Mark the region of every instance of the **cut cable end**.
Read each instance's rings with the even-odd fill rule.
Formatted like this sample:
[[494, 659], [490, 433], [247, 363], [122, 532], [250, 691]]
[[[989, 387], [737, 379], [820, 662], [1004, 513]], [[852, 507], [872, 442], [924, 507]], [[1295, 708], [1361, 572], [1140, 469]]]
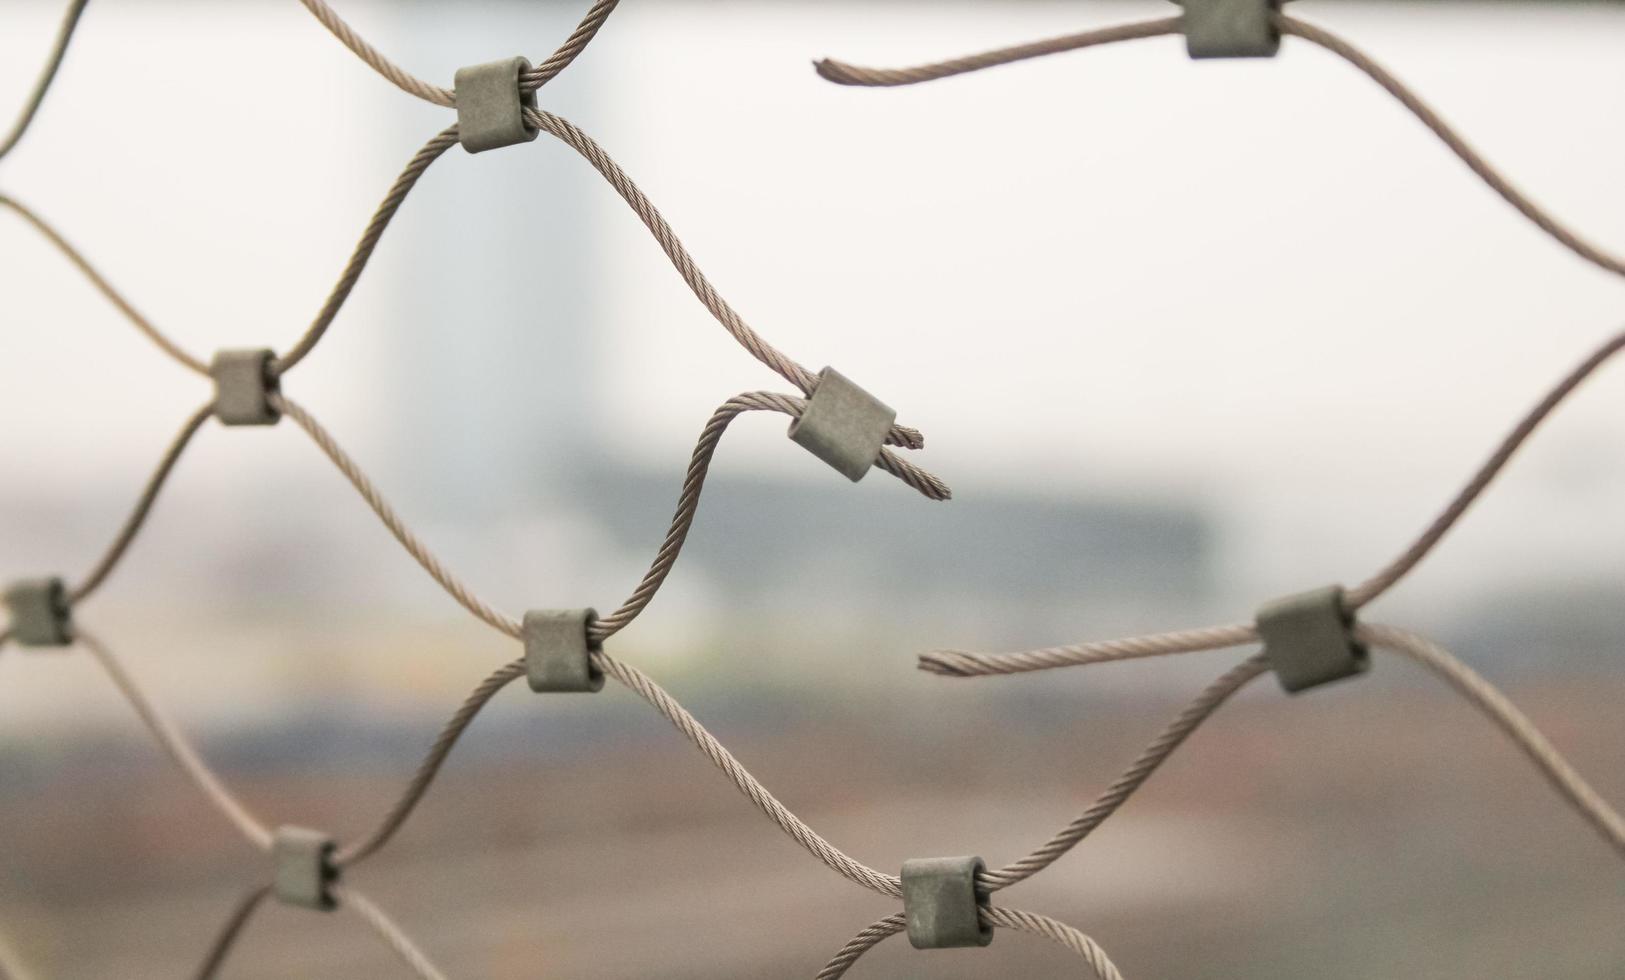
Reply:
[[836, 84], [847, 85], [857, 84], [852, 75], [851, 67], [841, 62], [827, 58], [814, 60], [813, 66], [817, 74], [825, 80]]
[[925, 438], [922, 432], [914, 428], [898, 424], [894, 424], [888, 434], [887, 443], [904, 449], [915, 450], [923, 449], [925, 445]]
[[942, 676], [955, 677], [972, 676], [962, 665], [964, 660], [973, 656], [965, 651], [947, 650], [940, 650], [920, 654], [917, 659], [917, 669]]

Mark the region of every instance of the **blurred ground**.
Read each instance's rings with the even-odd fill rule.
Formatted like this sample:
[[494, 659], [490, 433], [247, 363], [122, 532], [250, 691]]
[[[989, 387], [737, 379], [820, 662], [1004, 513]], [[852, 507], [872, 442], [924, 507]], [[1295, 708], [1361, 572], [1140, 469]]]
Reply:
[[[1609, 850], [1484, 723], [1443, 691], [1405, 692], [1406, 664], [1384, 660], [1369, 681], [1289, 703], [1265, 682], [1212, 720], [1123, 811], [1051, 869], [998, 899], [1075, 923], [1099, 940], [1129, 977], [1302, 978], [1620, 977], [1625, 888]], [[810, 976], [857, 929], [893, 908], [841, 879], [785, 839], [696, 752], [624, 692], [609, 692], [610, 719], [586, 729], [535, 718], [548, 708], [521, 689], [504, 692], [490, 725], [481, 721], [399, 841], [349, 878], [402, 921], [452, 976], [593, 978]], [[978, 850], [994, 863], [1015, 859], [1073, 817], [1175, 710], [1176, 705], [1094, 706], [1071, 717], [970, 709], [961, 720], [896, 704], [812, 706], [781, 690], [756, 720], [720, 724], [718, 733], [777, 794], [834, 843], [874, 866], [893, 870], [908, 855]], [[152, 752], [121, 741], [52, 749], [32, 779], [5, 783], [0, 833], [7, 841], [1, 918], [45, 977], [187, 976], [236, 896], [264, 872], [247, 849]], [[235, 770], [229, 780], [263, 812], [355, 834], [381, 813], [415, 760], [406, 732], [371, 765], [333, 770], [356, 731], [330, 731], [311, 745], [313, 777]], [[397, 967], [360, 921], [268, 908], [248, 933], [225, 974], [240, 978], [389, 976]], [[1625, 685], [1604, 679], [1512, 691], [1610, 799], [1625, 791], [1612, 722]], [[1074, 976], [1065, 953], [1034, 938], [1003, 932], [988, 951], [929, 954], [931, 977]], [[920, 977], [925, 957], [894, 938], [854, 970], [854, 976]], [[957, 683], [921, 675], [921, 688]]]

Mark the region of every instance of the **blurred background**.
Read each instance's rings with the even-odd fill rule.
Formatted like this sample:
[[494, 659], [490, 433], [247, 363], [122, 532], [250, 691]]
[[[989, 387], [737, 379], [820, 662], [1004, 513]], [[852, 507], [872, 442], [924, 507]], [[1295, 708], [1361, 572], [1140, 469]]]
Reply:
[[[611, 651], [667, 684], [789, 806], [856, 859], [892, 871], [907, 857], [973, 852], [1002, 865], [1077, 814], [1195, 692], [1241, 657], [1235, 652], [964, 682], [918, 673], [913, 655], [936, 647], [1005, 650], [1245, 619], [1263, 598], [1369, 574], [1406, 544], [1545, 388], [1625, 321], [1625, 287], [1524, 223], [1367, 78], [1290, 37], [1277, 61], [1191, 64], [1178, 37], [1139, 41], [901, 90], [842, 90], [813, 75], [814, 57], [899, 66], [1169, 12], [1162, 2], [629, 2], [539, 101], [596, 137], [660, 206], [723, 294], [771, 341], [812, 368], [834, 363], [929, 435], [916, 461], [947, 479], [956, 499], [933, 505], [881, 474], [852, 486], [785, 439], [782, 417], [747, 416], [727, 434], [677, 572]], [[664, 534], [693, 443], [712, 408], [739, 391], [787, 388], [711, 321], [625, 204], [574, 151], [548, 138], [475, 158], [453, 148], [412, 193], [328, 338], [285, 388], [330, 429], [445, 562], [503, 611], [620, 603]], [[1625, 977], [1625, 877], [1607, 849], [1479, 715], [1411, 664], [1379, 655], [1371, 677], [1288, 701], [1267, 678], [1214, 718], [1116, 817], [1046, 873], [1000, 897], [1090, 932], [1131, 978]], [[0, 188], [39, 210], [187, 350], [289, 345], [309, 322], [397, 170], [452, 115], [400, 93], [354, 58], [294, 1], [93, 3], [35, 128], [0, 170]], [[263, 818], [358, 835], [382, 815], [461, 696], [519, 651], [441, 594], [296, 426], [224, 431], [211, 423], [182, 459], [147, 528], [105, 590], [79, 610]], [[398, 840], [353, 875], [452, 977], [804, 977], [893, 904], [846, 883], [788, 841], [647, 705], [613, 685], [596, 698], [538, 698], [516, 683], [486, 709]], [[37, 978], [189, 976], [238, 895], [267, 869], [156, 748], [89, 656], [8, 649], [0, 660], [0, 935]], [[1611, 801], [1625, 800], [1619, 707], [1625, 697], [1625, 375], [1607, 369], [1568, 403], [1436, 554], [1368, 615], [1433, 635], [1503, 686]], [[210, 390], [155, 351], [29, 227], [1, 215], [0, 578], [83, 573], [111, 538], [166, 443]], [[1349, 37], [1414, 86], [1533, 197], [1607, 248], [1625, 250], [1625, 6], [1611, 3], [1305, 2], [1293, 13]], [[419, 76], [448, 85], [457, 66], [522, 52], [540, 61], [582, 16], [582, 2], [353, 2], [339, 8], [360, 32]], [[357, 919], [266, 907], [223, 972], [231, 978], [397, 976], [402, 968]], [[924, 954], [889, 940], [852, 977], [1071, 976], [1084, 969], [1057, 946], [1006, 932], [988, 950]], [[7, 0], [0, 18], [0, 100], [8, 120], [44, 59], [62, 3]]]

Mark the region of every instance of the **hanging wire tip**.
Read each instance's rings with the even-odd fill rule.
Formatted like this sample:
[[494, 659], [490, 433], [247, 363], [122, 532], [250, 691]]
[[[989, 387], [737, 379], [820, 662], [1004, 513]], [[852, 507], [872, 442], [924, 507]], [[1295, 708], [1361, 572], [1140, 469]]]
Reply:
[[917, 655], [917, 668], [924, 672], [951, 677], [964, 677], [975, 676], [973, 655], [965, 651], [951, 650], [938, 650]]

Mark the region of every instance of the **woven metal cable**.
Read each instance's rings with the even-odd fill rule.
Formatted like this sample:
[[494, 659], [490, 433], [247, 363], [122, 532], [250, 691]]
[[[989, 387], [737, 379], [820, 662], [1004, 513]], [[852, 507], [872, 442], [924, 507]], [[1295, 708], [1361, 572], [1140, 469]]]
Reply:
[[[584, 157], [609, 183], [645, 224], [684, 280], [707, 309], [748, 352], [809, 396], [818, 382], [815, 375], [764, 340], [721, 296], [692, 258], [662, 214], [602, 147], [569, 121], [543, 110], [525, 109], [526, 124], [558, 138]], [[455, 104], [455, 93], [419, 80], [381, 54], [345, 23], [324, 0], [300, 0], [322, 24], [371, 67], [405, 91], [436, 104], [449, 107]], [[619, 2], [598, 0], [566, 42], [545, 63], [523, 76], [521, 89], [533, 90], [555, 76], [581, 53]], [[348, 289], [347, 285], [335, 295], [304, 339], [278, 362], [278, 371], [286, 370], [308, 353], [325, 331]], [[456, 139], [456, 126], [441, 133], [416, 159], [396, 183], [402, 198], [418, 175]], [[923, 448], [923, 437], [916, 429], [896, 424], [888, 434], [887, 444], [909, 449]], [[399, 203], [398, 197], [386, 216], [382, 207], [368, 232], [380, 234]], [[352, 258], [355, 275], [361, 270]], [[347, 271], [350, 286], [355, 278]]]
[[1533, 433], [1583, 382], [1625, 347], [1625, 332], [1619, 332], [1604, 342], [1558, 382], [1514, 425], [1468, 482], [1410, 546], [1393, 561], [1364, 582], [1349, 590], [1346, 597], [1351, 609], [1357, 609], [1372, 601], [1398, 582], [1425, 558], [1479, 497]]
[[212, 399], [188, 418], [167, 449], [145, 485], [135, 505], [112, 542], [82, 582], [69, 591], [70, 602], [77, 604], [89, 596], [102, 585], [122, 558], [145, 523], [161, 490], [179, 459], [193, 437], [214, 411]]
[[1486, 716], [1518, 747], [1554, 788], [1621, 856], [1625, 858], [1625, 819], [1604, 800], [1516, 706], [1505, 695], [1460, 660], [1430, 640], [1400, 628], [1376, 624], [1357, 624], [1355, 635], [1364, 642], [1406, 656], [1434, 673]]
[[[405, 92], [440, 106], [451, 107], [455, 105], [455, 91], [430, 84], [416, 77], [381, 53], [345, 22], [325, 0], [301, 0], [304, 6], [336, 37], [365, 63]], [[533, 91], [550, 81], [582, 53], [617, 6], [620, 0], [596, 0], [580, 23], [558, 49], [541, 64], [521, 75], [520, 86], [522, 91]]]
[[604, 675], [612, 677], [649, 703], [665, 717], [724, 773], [745, 796], [789, 836], [828, 867], [855, 883], [883, 895], [901, 897], [900, 878], [873, 869], [853, 859], [832, 845], [787, 808], [736, 760], [728, 750], [676, 700], [644, 673], [599, 651], [593, 654], [593, 662]]
[[503, 666], [484, 681], [469, 695], [440, 732], [401, 796], [375, 828], [356, 844], [339, 849], [335, 856], [335, 863], [342, 868], [360, 862], [386, 844], [409, 816], [437, 775], [447, 756], [480, 711], [497, 692], [525, 673], [524, 661], [520, 660]]
[[[1306, 40], [1342, 58], [1376, 82], [1427, 127], [1492, 190], [1537, 227], [1580, 258], [1616, 275], [1625, 276], [1625, 260], [1586, 241], [1516, 188], [1509, 179], [1486, 160], [1425, 101], [1365, 53], [1332, 32], [1278, 12], [1271, 15], [1279, 32]], [[893, 69], [862, 67], [827, 58], [815, 62], [816, 73], [829, 81], [848, 86], [887, 87], [917, 84], [1056, 53], [1136, 39], [1184, 33], [1182, 16], [1114, 26], [909, 68]]]
[[[1351, 613], [1378, 598], [1413, 569], [1440, 543], [1541, 425], [1590, 377], [1625, 347], [1625, 330], [1608, 338], [1549, 389], [1507, 432], [1477, 471], [1410, 545], [1374, 575], [1346, 592], [1345, 601]], [[961, 677], [1017, 673], [1170, 654], [1216, 650], [1245, 644], [1257, 640], [1257, 629], [1250, 624], [1236, 624], [1121, 639], [1074, 644], [1013, 653], [988, 654], [954, 650], [932, 651], [919, 656], [920, 669], [943, 675]]]
[[412, 941], [402, 928], [368, 897], [351, 887], [336, 884], [332, 890], [340, 904], [340, 908], [353, 910], [375, 931], [420, 980], [446, 980], [445, 976]]
[[[1123, 980], [1122, 975], [1104, 951], [1094, 940], [1075, 928], [1043, 915], [1024, 911], [993, 906], [981, 910], [982, 919], [990, 925], [1001, 926], [1045, 937], [1064, 946], [1083, 958], [1097, 980]], [[906, 928], [904, 915], [899, 913], [882, 918], [862, 930], [839, 951], [817, 975], [815, 980], [837, 980], [845, 975], [858, 959], [881, 942]]]
[[35, 118], [60, 68], [75, 30], [88, 0], [70, 0], [42, 70], [12, 126], [0, 143], [0, 160], [8, 155], [20, 141]]
[[397, 540], [423, 569], [456, 601], [477, 618], [503, 633], [515, 638], [521, 635], [519, 622], [497, 611], [482, 600], [465, 584], [448, 570], [401, 519], [370, 479], [342, 449], [325, 429], [299, 405], [284, 396], [272, 396], [272, 404], [304, 430], [352, 484]]
[[345, 303], [376, 248], [384, 232], [407, 196], [430, 165], [457, 142], [456, 127], [451, 127], [431, 138], [412, 158], [397, 178], [372, 216], [339, 279], [306, 332], [290, 350], [277, 359], [273, 369], [276, 374], [284, 374], [301, 361], [311, 352], [330, 326]]
[[[638, 587], [619, 609], [597, 621], [592, 628], [592, 639], [603, 640], [626, 626], [648, 605], [673, 567], [692, 524], [708, 469], [720, 437], [734, 418], [746, 411], [774, 411], [798, 418], [805, 402], [792, 396], [755, 391], [737, 396], [720, 406], [705, 427], [693, 455], [680, 495], [677, 511], [653, 563]], [[273, 404], [302, 428], [344, 475], [414, 560], [457, 602], [482, 621], [510, 637], [521, 637], [520, 621], [494, 609], [445, 566], [435, 554], [409, 528], [362, 469], [306, 410], [285, 396], [272, 396]], [[889, 471], [930, 499], [945, 499], [947, 490], [936, 477], [894, 458]], [[886, 463], [877, 460], [876, 467], [887, 469]]]
[[207, 375], [208, 369], [204, 363], [181, 348], [167, 337], [149, 320], [143, 315], [104, 277], [51, 225], [35, 212], [10, 195], [0, 194], [0, 206], [13, 211], [57, 248], [126, 319], [169, 356], [185, 367], [199, 374]]
[[985, 872], [978, 877], [978, 883], [989, 891], [1005, 888], [1030, 878], [1066, 853], [1120, 808], [1198, 727], [1235, 693], [1268, 670], [1268, 663], [1262, 654], [1257, 654], [1224, 673], [1191, 701], [1085, 811], [1027, 856], [1006, 866]]
[[106, 672], [155, 739], [218, 811], [230, 820], [250, 843], [262, 851], [270, 851], [273, 835], [224, 785], [203, 760], [201, 755], [168, 716], [146, 697], [111, 650], [79, 625], [75, 630], [76, 640], [89, 651]]
[[451, 90], [432, 85], [414, 76], [387, 58], [351, 27], [323, 0], [299, 0], [315, 18], [360, 59], [397, 87], [409, 94], [437, 105], [449, 107], [455, 104]]
[[[1504, 695], [1434, 643], [1393, 627], [1360, 625], [1357, 635], [1363, 642], [1406, 655], [1437, 674], [1489, 717], [1615, 849], [1625, 855], [1625, 823]], [[990, 892], [1020, 882], [1056, 861], [1110, 816], [1234, 693], [1269, 669], [1260, 653], [1229, 670], [1189, 703], [1085, 812], [1025, 858], [980, 876], [978, 888]], [[679, 703], [644, 673], [597, 650], [593, 664], [652, 705], [712, 761], [757, 808], [824, 864], [863, 887], [899, 898], [900, 880], [852, 859], [827, 841], [779, 801]], [[655, 207], [597, 144], [568, 121], [540, 110], [528, 110], [527, 123], [560, 139], [590, 162], [639, 216], [703, 305], [749, 352], [810, 396], [817, 378], [763, 340], [714, 289]], [[924, 669], [955, 676], [1014, 672], [1240, 646], [1257, 640], [1256, 628], [1242, 624], [993, 656], [946, 650], [921, 658]], [[649, 570], [622, 608], [594, 624], [590, 639], [600, 642], [632, 621], [650, 602], [673, 567], [691, 526], [710, 461], [729, 422], [746, 411], [771, 411], [797, 418], [807, 406], [803, 397], [752, 391], [725, 402], [709, 420], [693, 452], [672, 523]], [[1538, 424], [1586, 377], [1625, 343], [1621, 334], [1565, 378], [1509, 435], [1478, 473], [1415, 543], [1390, 565], [1347, 595], [1351, 611], [1378, 596], [1421, 561], [1487, 486]], [[1572, 251], [1611, 271], [1625, 273], [1625, 266], [1579, 239], [1513, 189], [1425, 105], [1371, 60], [1331, 34], [1282, 16], [1281, 31], [1312, 41], [1355, 64], [1402, 102], [1505, 199]], [[386, 844], [413, 812], [462, 735], [495, 694], [526, 671], [522, 660], [500, 667], [476, 687], [438, 734], [404, 791], [372, 831], [334, 858], [341, 867], [359, 862]], [[274, 374], [283, 374], [311, 352], [342, 308], [404, 199], [422, 175], [459, 137], [453, 126], [431, 139], [410, 161], [375, 212], [334, 288], [303, 337], [274, 363]], [[225, 788], [176, 726], [143, 695], [109, 649], [80, 630], [77, 638], [90, 650], [163, 748], [216, 806], [262, 849], [270, 848], [271, 835]], [[483, 621], [513, 638], [520, 625], [482, 602], [426, 549], [357, 466], [302, 407], [275, 395], [272, 403], [303, 429], [345, 475], [406, 549], [454, 599]], [[901, 72], [878, 72], [825, 62], [819, 72], [849, 84], [909, 84], [1065, 50], [1180, 32], [1178, 17], [1090, 32]], [[76, 603], [94, 591], [125, 555], [180, 456], [212, 410], [212, 403], [195, 412], [169, 447], [111, 546], [71, 596]], [[1100, 947], [1077, 929], [1034, 913], [992, 906], [982, 913], [989, 924], [1044, 936], [1078, 953], [1101, 980], [1121, 978]], [[354, 52], [403, 89], [442, 106], [453, 105], [455, 94], [418, 80], [383, 57], [321, 0], [303, 0], [307, 8]], [[54, 243], [121, 312], [171, 356], [198, 373], [208, 368], [169, 342], [48, 225], [11, 198], [0, 199]], [[443, 980], [442, 975], [399, 926], [365, 896], [344, 885], [332, 887], [340, 905], [357, 913], [420, 979]], [[521, 77], [521, 89], [533, 90], [555, 76], [586, 48], [617, 3], [599, 0], [553, 57]], [[270, 890], [261, 886], [244, 897], [209, 950], [199, 976], [212, 976]], [[0, 157], [13, 146], [43, 100], [84, 3], [71, 6], [44, 73]], [[819, 976], [840, 976], [868, 949], [903, 928], [903, 918], [894, 914], [863, 930]], [[874, 464], [931, 499], [948, 499], [948, 489], [938, 479], [883, 448]], [[916, 450], [924, 443], [918, 431], [897, 425], [886, 437], [889, 445]], [[872, 71], [867, 82], [850, 73]]]
[[1133, 40], [1179, 34], [1182, 30], [1182, 17], [1171, 17], [1112, 26], [1004, 48], [934, 63], [901, 69], [867, 68], [827, 58], [814, 62], [815, 71], [823, 78], [840, 85], [867, 87], [892, 87], [916, 84], [1053, 54]]
[[247, 924], [271, 892], [270, 886], [261, 885], [250, 889], [239, 901], [212, 941], [198, 970], [194, 975], [197, 980], [212, 980], [217, 974]]

